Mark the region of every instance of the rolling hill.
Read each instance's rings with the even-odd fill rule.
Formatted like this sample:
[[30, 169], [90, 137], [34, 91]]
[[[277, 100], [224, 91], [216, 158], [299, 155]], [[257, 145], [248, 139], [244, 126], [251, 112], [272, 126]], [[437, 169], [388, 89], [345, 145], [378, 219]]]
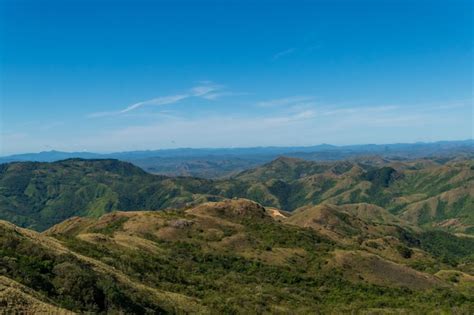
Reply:
[[[323, 313], [372, 313], [382, 312], [403, 313], [453, 312], [461, 314], [473, 312], [474, 298], [472, 270], [473, 257], [466, 253], [474, 248], [474, 239], [463, 239], [449, 246], [439, 246], [439, 242], [424, 244], [433, 237], [425, 237], [422, 231], [394, 224], [392, 233], [386, 227], [366, 234], [365, 242], [352, 241], [354, 231], [375, 225], [336, 206], [329, 210], [301, 209], [293, 215], [277, 215], [275, 211], [245, 198], [205, 203], [179, 210], [110, 212], [99, 217], [72, 217], [41, 233], [21, 228], [5, 222], [0, 223], [0, 286], [10, 293], [0, 295], [0, 306], [11, 312], [26, 308], [50, 311], [67, 310], [72, 312], [115, 313], [286, 313], [303, 314], [316, 311]], [[332, 227], [332, 217], [351, 216], [346, 220], [353, 230], [343, 228], [335, 240], [323, 231]], [[454, 266], [435, 257], [434, 251], [446, 251], [457, 255], [463, 262]], [[403, 244], [404, 250], [396, 249]], [[317, 226], [311, 224], [316, 218]]]
[[0, 225], [0, 308], [14, 313], [32, 309], [38, 312], [81, 313], [290, 313], [304, 314], [316, 310], [322, 313], [439, 312], [466, 314], [474, 312], [473, 162], [467, 158], [441, 159], [395, 160], [379, 157], [365, 157], [346, 161], [318, 162], [281, 157], [268, 163], [225, 179], [214, 180], [189, 177], [171, 177], [150, 174], [128, 162], [99, 159], [91, 160], [71, 159], [54, 162], [14, 162], [0, 165], [0, 217], [18, 225], [2, 221]]
[[302, 207], [321, 204], [343, 206], [348, 210], [365, 211], [367, 216], [377, 216], [379, 220], [389, 222], [402, 221], [425, 228], [438, 228], [458, 233], [474, 234], [474, 165], [471, 159], [423, 159], [411, 161], [389, 160], [377, 158], [330, 162], [317, 162], [282, 157], [257, 168], [241, 172], [229, 179], [213, 180], [185, 177], [170, 177], [149, 174], [129, 163], [115, 160], [92, 160], [72, 159], [50, 163], [28, 162], [0, 164], [0, 218], [32, 229], [43, 230], [72, 216], [89, 216], [96, 217], [114, 210], [157, 210], [169, 208], [181, 208], [205, 202], [237, 197], [250, 199], [264, 205], [287, 211], [294, 211]]
[[[4, 164], [0, 165], [0, 217], [20, 225], [42, 230], [54, 224], [73, 216], [99, 216], [113, 210], [119, 210], [162, 209], [172, 205], [178, 207], [199, 199], [199, 195], [194, 195], [181, 187], [178, 180], [174, 180], [161, 176], [152, 175], [129, 163], [112, 160], [90, 160], [73, 159], [50, 163], [29, 162]], [[188, 187], [201, 186], [202, 180], [194, 180], [190, 178], [185, 181]]]
[[[380, 209], [386, 209], [384, 217], [391, 220], [395, 218], [425, 227], [439, 227], [462, 233], [472, 233], [474, 224], [474, 171], [473, 160], [458, 160], [438, 162], [432, 159], [409, 161], [369, 161], [313, 162], [290, 158], [280, 158], [272, 162], [252, 170], [245, 171], [234, 177], [234, 183], [227, 191], [235, 190], [235, 185], [241, 188], [237, 191], [238, 197], [244, 197], [288, 211], [293, 211], [301, 207], [320, 204], [337, 205], [348, 205], [365, 204], [365, 209]], [[224, 187], [224, 196], [231, 197]]]

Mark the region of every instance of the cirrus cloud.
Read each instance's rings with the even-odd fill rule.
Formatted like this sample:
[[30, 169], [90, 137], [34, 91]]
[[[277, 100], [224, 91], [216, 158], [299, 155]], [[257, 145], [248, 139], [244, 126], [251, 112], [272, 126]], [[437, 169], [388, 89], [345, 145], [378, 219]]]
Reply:
[[223, 86], [212, 84], [209, 82], [205, 82], [205, 84], [193, 87], [184, 93], [178, 94], [159, 97], [143, 101], [138, 102], [130, 105], [120, 110], [114, 111], [108, 111], [98, 112], [92, 113], [87, 116], [90, 118], [96, 118], [110, 116], [115, 116], [127, 113], [138, 109], [147, 106], [158, 106], [169, 105], [174, 104], [186, 99], [193, 98], [200, 98], [208, 100], [215, 100], [226, 93], [221, 92], [224, 88]]

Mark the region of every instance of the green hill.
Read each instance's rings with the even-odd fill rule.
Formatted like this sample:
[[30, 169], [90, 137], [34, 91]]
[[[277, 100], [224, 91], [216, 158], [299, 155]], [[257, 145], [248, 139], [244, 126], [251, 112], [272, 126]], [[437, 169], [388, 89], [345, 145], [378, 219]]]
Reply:
[[[41, 233], [16, 227], [7, 223], [0, 223], [0, 284], [5, 282], [16, 290], [16, 294], [0, 295], [0, 301], [7, 312], [15, 311], [15, 301], [21, 300], [26, 307], [42, 307], [48, 310], [66, 309], [74, 312], [111, 313], [237, 313], [241, 314], [258, 313], [306, 314], [315, 310], [322, 313], [376, 313], [382, 311], [396, 313], [420, 313], [439, 312], [467, 314], [474, 312], [474, 286], [466, 266], [473, 261], [466, 253], [474, 244], [474, 239], [469, 239], [460, 247], [450, 240], [443, 250], [457, 253], [464, 263], [454, 266], [438, 260], [432, 253], [433, 249], [422, 250], [422, 234], [394, 225], [395, 234], [384, 228], [381, 232], [366, 234], [375, 243], [381, 238], [378, 249], [363, 242], [345, 242], [344, 238], [351, 236], [354, 231], [373, 225], [336, 207], [331, 208], [329, 216], [319, 216], [319, 226], [331, 226], [331, 217], [349, 216], [347, 223], [353, 230], [340, 232], [341, 240], [332, 239], [313, 226], [304, 227], [306, 220], [314, 220], [314, 209], [301, 209], [295, 214], [303, 217], [295, 222], [285, 222], [293, 218], [274, 220], [274, 211], [249, 200], [237, 199], [213, 203], [205, 203], [183, 210], [113, 212], [97, 218], [73, 217]], [[411, 255], [401, 252], [395, 255], [381, 246], [391, 246], [389, 242], [402, 244]], [[422, 263], [431, 266], [429, 270], [420, 267]]]
[[12, 163], [0, 165], [0, 217], [25, 227], [43, 230], [72, 216], [89, 216], [96, 217], [114, 210], [129, 210], [180, 208], [205, 202], [237, 197], [254, 200], [264, 205], [292, 212], [301, 207], [322, 204], [346, 206], [362, 204], [385, 209], [384, 218], [390, 221], [394, 219], [429, 228], [439, 228], [458, 233], [474, 233], [474, 173], [472, 160], [449, 160], [440, 162], [435, 159], [408, 161], [394, 161], [372, 158], [367, 158], [350, 161], [326, 162], [313, 162], [283, 157], [252, 170], [245, 171], [229, 179], [210, 180], [187, 177], [170, 177], [151, 175], [128, 163], [115, 160], [89, 160], [73, 159], [50, 163]]
[[[186, 190], [179, 184], [179, 180], [171, 180], [165, 177], [148, 174], [129, 163], [112, 160], [91, 160], [72, 159], [51, 163], [39, 163], [29, 162], [4, 164], [0, 165], [0, 218], [7, 220], [19, 225], [39, 230], [43, 230], [72, 216], [89, 216], [96, 217], [114, 210], [162, 209], [171, 206], [183, 206], [187, 203], [197, 200], [201, 197], [194, 195]], [[207, 181], [188, 178], [185, 184], [190, 187], [199, 187]]]
[[400, 219], [426, 227], [438, 227], [457, 232], [472, 233], [474, 229], [474, 174], [472, 160], [449, 161], [443, 165], [434, 160], [402, 161], [362, 161], [351, 161], [327, 163], [312, 162], [295, 159], [281, 158], [263, 166], [237, 175], [231, 183], [223, 183], [216, 185], [222, 189], [221, 194], [227, 197], [245, 197], [267, 205], [290, 211], [309, 205], [325, 204], [344, 205], [363, 203], [383, 208]]

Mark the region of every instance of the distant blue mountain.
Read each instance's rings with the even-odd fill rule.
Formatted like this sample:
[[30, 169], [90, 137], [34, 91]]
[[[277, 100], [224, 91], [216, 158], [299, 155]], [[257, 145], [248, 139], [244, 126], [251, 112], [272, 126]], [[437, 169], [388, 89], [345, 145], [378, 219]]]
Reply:
[[336, 159], [348, 157], [355, 155], [365, 155], [369, 154], [382, 155], [389, 155], [407, 157], [418, 157], [459, 152], [473, 152], [474, 144], [474, 139], [459, 141], [443, 141], [428, 143], [421, 142], [417, 143], [375, 144], [350, 145], [346, 146], [337, 146], [326, 144], [311, 146], [287, 147], [260, 147], [238, 148], [185, 148], [120, 152], [104, 154], [87, 152], [75, 152], [47, 151], [36, 153], [27, 153], [0, 157], [0, 163], [19, 161], [28, 161], [49, 162], [72, 158], [96, 159], [107, 158], [111, 158], [130, 161], [151, 158], [190, 158], [223, 157], [231, 157], [248, 158], [260, 156], [271, 157], [282, 155], [311, 158], [312, 157], [323, 156], [330, 157], [332, 154]]

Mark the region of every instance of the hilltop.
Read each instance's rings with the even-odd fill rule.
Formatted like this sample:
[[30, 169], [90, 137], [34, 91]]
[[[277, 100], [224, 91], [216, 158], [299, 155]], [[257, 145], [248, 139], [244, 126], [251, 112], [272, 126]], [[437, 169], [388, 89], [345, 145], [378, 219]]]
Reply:
[[285, 157], [280, 158], [254, 169], [242, 172], [228, 179], [212, 180], [187, 177], [170, 177], [149, 174], [130, 163], [116, 160], [92, 160], [72, 159], [50, 163], [30, 162], [9, 163], [0, 165], [0, 217], [25, 227], [43, 230], [72, 216], [82, 216], [97, 217], [114, 210], [157, 210], [188, 207], [207, 201], [216, 201], [235, 197], [251, 199], [265, 206], [291, 212], [303, 207], [321, 204], [334, 205], [366, 212], [366, 216], [376, 216], [381, 223], [402, 222], [426, 228], [438, 228], [458, 233], [474, 234], [474, 178], [473, 161], [469, 159], [423, 159], [411, 161], [390, 160], [378, 158], [366, 158], [353, 161], [317, 162]]
[[[474, 239], [467, 239], [445, 248], [435, 248], [422, 231], [394, 224], [391, 231], [385, 228], [368, 232], [361, 244], [353, 235], [375, 224], [337, 207], [301, 209], [293, 215], [274, 216], [276, 211], [244, 198], [205, 203], [182, 210], [110, 212], [97, 218], [74, 217], [56, 225], [42, 233], [20, 228], [8, 223], [0, 223], [1, 256], [0, 261], [0, 283], [16, 290], [16, 294], [0, 295], [0, 302], [14, 310], [15, 300], [28, 307], [50, 310], [66, 309], [74, 312], [191, 313], [306, 313], [316, 310], [320, 312], [374, 312], [381, 308], [394, 312], [421, 312], [440, 311], [468, 313], [473, 311], [472, 255], [463, 253], [464, 265], [454, 266], [440, 260], [434, 254], [435, 250], [448, 249], [460, 253], [456, 248], [474, 249]], [[353, 230], [340, 230], [336, 239], [327, 233], [333, 226], [332, 217], [351, 217], [346, 220]]]
[[239, 187], [238, 196], [245, 197], [285, 210], [292, 211], [304, 206], [322, 204], [337, 205], [366, 204], [373, 208], [383, 208], [394, 217], [420, 226], [444, 228], [448, 230], [465, 233], [473, 233], [474, 222], [474, 165], [472, 160], [457, 159], [445, 161], [439, 161], [435, 159], [425, 159], [410, 161], [373, 160], [326, 162], [314, 162], [290, 158], [280, 158], [274, 161], [252, 170], [245, 171], [234, 177], [234, 185]]
[[[70, 159], [51, 163], [29, 162], [0, 164], [0, 217], [23, 226], [43, 230], [72, 216], [88, 216], [97, 217], [113, 210], [134, 210], [149, 209], [153, 210], [166, 208], [172, 206], [179, 207], [200, 198], [180, 187], [179, 180], [173, 180], [163, 176], [152, 175], [129, 163], [116, 160], [97, 160]], [[186, 180], [186, 185], [191, 187], [200, 185], [204, 180], [197, 180], [195, 185], [192, 178]]]
[[316, 309], [322, 312], [376, 312], [381, 309], [394, 312], [426, 312], [438, 311], [471, 313], [474, 293], [473, 182], [473, 161], [462, 157], [441, 159], [395, 160], [379, 157], [365, 157], [353, 160], [326, 162], [308, 161], [292, 157], [279, 157], [273, 161], [225, 179], [213, 180], [190, 177], [170, 177], [148, 173], [130, 163], [111, 159], [71, 159], [54, 162], [15, 162], [0, 165], [0, 216], [24, 228], [3, 221], [0, 225], [0, 285], [3, 289], [0, 302], [12, 312], [33, 309], [46, 312], [205, 313], [307, 313]]

